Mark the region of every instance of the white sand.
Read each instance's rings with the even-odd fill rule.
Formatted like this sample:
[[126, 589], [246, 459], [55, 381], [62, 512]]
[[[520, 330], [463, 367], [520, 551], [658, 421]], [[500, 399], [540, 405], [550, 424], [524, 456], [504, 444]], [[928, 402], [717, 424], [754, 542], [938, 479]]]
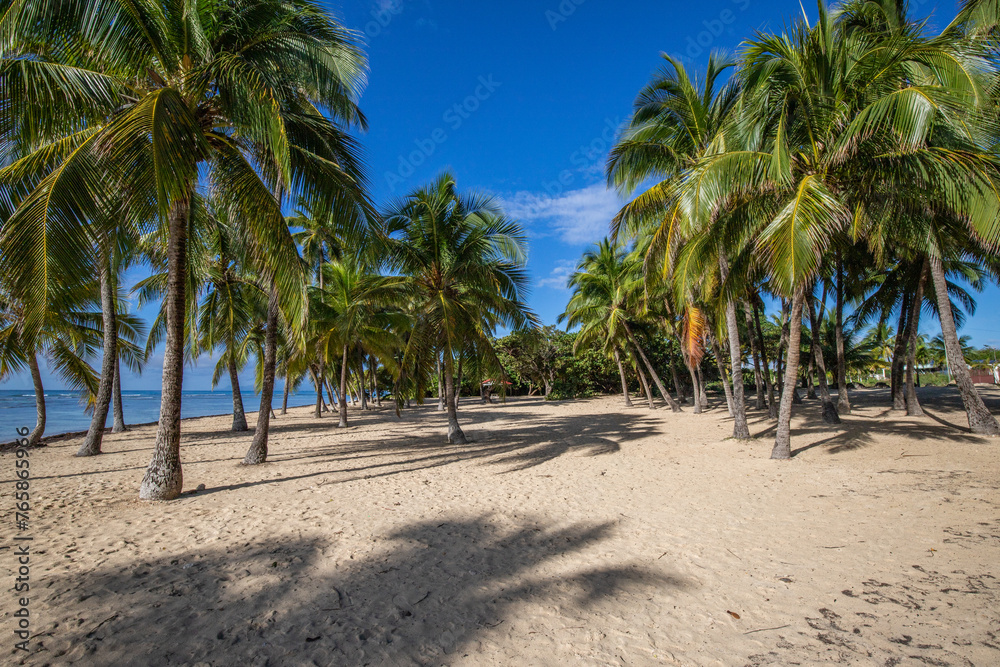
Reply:
[[[466, 398], [459, 413], [472, 444], [448, 447], [443, 416], [430, 404], [403, 413], [352, 411], [353, 428], [339, 432], [330, 416], [317, 420], [304, 407], [274, 421], [269, 464], [252, 468], [238, 466], [251, 436], [226, 432], [230, 417], [187, 420], [183, 438], [185, 489], [208, 488], [170, 503], [148, 505], [135, 499], [155, 427], [105, 437], [105, 455], [91, 459], [72, 458], [80, 438], [57, 440], [33, 454], [32, 653], [13, 652], [14, 559], [8, 538], [0, 555], [3, 584], [0, 661], [7, 664], [154, 665], [646, 665], [995, 665], [1000, 664], [1000, 442], [970, 436], [954, 389], [920, 391], [932, 417], [918, 419], [889, 414], [886, 390], [856, 391], [858, 409], [837, 429], [820, 423], [817, 402], [806, 401], [793, 422], [793, 461], [770, 461], [773, 422], [753, 415], [754, 443], [734, 442], [724, 409], [698, 415], [622, 408], [620, 397], [556, 403], [524, 398], [486, 407]], [[5, 536], [13, 533], [13, 454], [0, 455], [1, 519]], [[984, 390], [995, 413], [1000, 412], [1000, 391]]]

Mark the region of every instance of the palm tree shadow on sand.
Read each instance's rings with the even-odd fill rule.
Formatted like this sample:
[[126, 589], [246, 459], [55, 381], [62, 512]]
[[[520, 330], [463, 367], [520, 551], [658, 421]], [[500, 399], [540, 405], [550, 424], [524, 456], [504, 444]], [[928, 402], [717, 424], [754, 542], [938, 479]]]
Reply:
[[[972, 435], [968, 427], [959, 423], [966, 415], [958, 392], [947, 388], [926, 388], [917, 391], [925, 416], [910, 418], [901, 413], [892, 412], [888, 390], [865, 390], [863, 403], [857, 404], [884, 409], [874, 418], [862, 415], [841, 415], [841, 425], [832, 426], [823, 422], [819, 402], [807, 399], [795, 409], [796, 422], [791, 431], [793, 445], [823, 435], [827, 436], [792, 449], [792, 457], [817, 449], [822, 449], [828, 454], [837, 454], [876, 445], [879, 437], [895, 436], [911, 441], [934, 441], [975, 444], [985, 442], [984, 437]], [[754, 420], [753, 426], [767, 424], [767, 427], [753, 433], [755, 438], [773, 437], [775, 426], [773, 422], [765, 418]], [[1000, 405], [992, 393], [982, 397], [994, 413]]]
[[511, 528], [485, 517], [410, 524], [389, 535], [363, 559], [338, 546], [337, 532], [325, 539], [263, 540], [238, 546], [189, 551], [130, 564], [127, 569], [105, 568], [81, 577], [51, 577], [46, 602], [60, 618], [53, 631], [36, 637], [36, 659], [95, 664], [190, 664], [204, 661], [213, 665], [357, 664], [438, 664], [476, 652], [496, 655], [499, 639], [511, 631], [501, 628], [523, 603], [540, 600], [558, 607], [566, 625], [580, 614], [598, 614], [604, 601], [619, 605], [651, 595], [690, 587], [688, 581], [639, 566], [579, 569], [567, 575], [559, 571], [561, 558], [594, 547], [612, 535], [613, 524], [540, 525]]

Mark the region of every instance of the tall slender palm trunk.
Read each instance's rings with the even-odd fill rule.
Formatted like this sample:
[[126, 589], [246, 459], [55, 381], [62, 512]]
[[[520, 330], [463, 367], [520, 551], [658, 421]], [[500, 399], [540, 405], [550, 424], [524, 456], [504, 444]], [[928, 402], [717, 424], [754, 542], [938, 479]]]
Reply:
[[[726, 304], [726, 310], [725, 314], [728, 334], [732, 381], [731, 413], [734, 418], [734, 425], [733, 438], [744, 440], [751, 438], [746, 413], [745, 394], [742, 369], [742, 350], [740, 342], [736, 306], [736, 302], [730, 298]], [[728, 262], [724, 254], [720, 252], [719, 259], [721, 274], [723, 281], [727, 279], [729, 272]]]
[[670, 368], [673, 382], [678, 403], [683, 405], [686, 400], [684, 394], [677, 368], [675, 363], [671, 363]]
[[655, 369], [648, 359], [642, 347], [634, 335], [627, 323], [623, 325], [627, 335], [638, 352], [639, 355], [656, 385], [661, 395], [670, 406], [673, 412], [680, 412], [682, 410], [679, 404], [669, 393], [665, 388], [660, 378]]
[[112, 404], [113, 408], [113, 433], [119, 433], [128, 431], [124, 416], [123, 402], [122, 401], [120, 360], [116, 354]]
[[787, 459], [791, 458], [790, 439], [790, 423], [792, 411], [792, 396], [796, 389], [796, 379], [798, 372], [801, 342], [801, 327], [803, 307], [805, 297], [804, 291], [800, 288], [793, 297], [791, 307], [788, 350], [774, 447], [771, 454], [771, 459]]
[[240, 386], [237, 366], [230, 353], [228, 364], [228, 370], [230, 378], [233, 397], [233, 419], [231, 431], [236, 432], [246, 432], [248, 428]]
[[918, 341], [920, 317], [929, 266], [926, 255], [921, 268], [921, 272], [910, 313], [907, 334], [907, 360], [905, 374], [905, 390], [904, 394], [907, 416], [923, 416], [923, 412], [915, 391], [915, 382], [916, 350]]
[[906, 349], [906, 333], [909, 313], [912, 304], [912, 300], [909, 294], [905, 294], [900, 309], [900, 315], [895, 338], [893, 354], [891, 365], [891, 377], [890, 382], [893, 405], [892, 409], [901, 411], [905, 410], [904, 369]]
[[635, 368], [645, 395], [647, 399], [649, 409], [653, 410], [656, 409], [654, 398], [651, 386], [641, 368], [641, 364], [636, 363]]
[[[112, 397], [117, 355], [117, 338], [114, 293], [114, 286], [110, 248], [104, 246], [100, 252], [100, 275], [99, 280], [102, 311], [103, 343], [103, 352], [101, 376], [90, 427], [83, 442], [75, 455], [81, 457], [99, 455], [109, 408]], [[101, 244], [107, 246], [108, 242]]]
[[36, 425], [28, 439], [28, 447], [38, 447], [45, 430], [47, 417], [46, 412], [45, 394], [36, 352], [32, 351], [27, 358], [34, 389], [36, 406]]
[[843, 324], [844, 296], [844, 274], [843, 263], [840, 257], [840, 252], [838, 249], [837, 256], [836, 301], [835, 312], [835, 331], [837, 362], [838, 412], [842, 414], [850, 414], [852, 409], [847, 385], [847, 377], [844, 330]]
[[[833, 402], [829, 390], [824, 357], [822, 352], [821, 337], [821, 323], [815, 307], [815, 299], [810, 298], [808, 307], [812, 334], [812, 342], [811, 346], [817, 371], [820, 397], [822, 402], [822, 417], [824, 422], [831, 424], [837, 424], [841, 422], [836, 406]], [[824, 299], [826, 294], [824, 289]]]
[[291, 383], [290, 378], [290, 374], [286, 371], [284, 379], [283, 396], [281, 414], [283, 415], [287, 414], [288, 401]]
[[183, 483], [180, 455], [181, 409], [184, 356], [184, 326], [186, 302], [187, 258], [187, 230], [190, 211], [190, 201], [186, 199], [174, 203], [169, 215], [167, 256], [168, 268], [166, 303], [166, 336], [163, 367], [159, 421], [153, 455], [140, 485], [140, 498], [148, 500], [171, 500], [180, 495]]
[[458, 422], [457, 415], [457, 408], [455, 400], [456, 394], [454, 387], [453, 365], [452, 354], [450, 350], [445, 350], [445, 357], [444, 369], [445, 377], [445, 388], [446, 406], [448, 421], [448, 444], [467, 444], [466, 437]]
[[693, 414], [701, 414], [703, 410], [703, 403], [701, 398], [702, 394], [699, 384], [699, 379], [694, 367], [689, 356], [685, 352], [685, 364], [688, 370], [690, 377], [692, 389], [693, 407]]
[[347, 402], [346, 398], [347, 394], [348, 356], [348, 347], [346, 343], [343, 349], [343, 353], [341, 369], [339, 400], [339, 419], [338, 428], [344, 428], [348, 427], [347, 407]]
[[269, 426], [271, 417], [277, 358], [277, 329], [279, 325], [279, 308], [277, 288], [272, 279], [270, 287], [265, 335], [264, 362], [260, 405], [257, 417], [257, 423], [252, 442], [243, 460], [243, 465], [258, 465], [266, 462], [268, 452]]
[[749, 303], [744, 301], [744, 313], [747, 333], [751, 346], [751, 353], [753, 358], [756, 395], [756, 409], [760, 410], [765, 408], [767, 404], [765, 397], [765, 385], [761, 368], [761, 358], [757, 338], [754, 333], [753, 320]]
[[726, 402], [728, 416], [733, 417], [734, 413], [733, 397], [732, 392], [727, 376], [722, 350], [716, 338], [712, 334], [711, 342], [713, 353], [715, 357], [718, 371]]
[[948, 294], [944, 268], [940, 257], [930, 256], [930, 268], [937, 299], [944, 342], [949, 366], [955, 379], [966, 410], [971, 431], [976, 434], [995, 436], [1000, 435], [1000, 425], [995, 417], [988, 410], [973, 383], [962, 351]]
[[753, 305], [755, 324], [755, 329], [762, 360], [762, 370], [768, 395], [768, 403], [769, 417], [775, 420], [778, 416], [778, 407], [775, 398], [775, 390], [771, 375], [771, 371], [760, 319], [760, 312], [757, 306], [755, 298]]
[[631, 408], [633, 406], [628, 388], [628, 384], [623, 365], [620, 356], [619, 350], [615, 348], [614, 353], [614, 357], [619, 371], [623, 395], [625, 402], [625, 406]]
[[440, 355], [437, 361], [438, 387], [438, 411], [445, 411], [445, 388], [444, 373], [440, 357]]

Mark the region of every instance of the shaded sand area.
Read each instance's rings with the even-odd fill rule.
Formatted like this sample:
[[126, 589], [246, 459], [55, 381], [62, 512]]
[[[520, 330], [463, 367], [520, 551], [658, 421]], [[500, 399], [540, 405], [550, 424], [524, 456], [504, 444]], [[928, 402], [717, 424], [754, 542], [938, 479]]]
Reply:
[[[135, 498], [154, 435], [153, 426], [105, 438], [106, 454], [94, 459], [73, 459], [79, 438], [56, 439], [33, 455], [32, 652], [29, 657], [13, 653], [13, 556], [6, 540], [0, 558], [4, 592], [1, 663], [43, 665], [652, 665], [1000, 665], [1000, 442], [970, 436], [955, 390], [921, 389], [929, 416], [919, 419], [890, 414], [886, 390], [863, 390], [853, 394], [858, 407], [838, 428], [821, 424], [818, 402], [806, 400], [793, 421], [793, 461], [770, 462], [772, 422], [752, 413], [753, 443], [734, 442], [724, 408], [699, 415], [622, 408], [620, 397], [553, 403], [524, 398], [487, 406], [466, 398], [459, 411], [471, 445], [444, 445], [445, 420], [432, 404], [395, 414], [352, 411], [353, 427], [342, 432], [302, 407], [274, 421], [270, 463], [253, 469], [238, 465], [251, 438], [226, 432], [230, 417], [191, 419], [184, 424], [185, 489], [205, 488], [167, 504], [143, 504]], [[12, 532], [13, 454], [0, 455], [3, 533]], [[1000, 412], [1000, 391], [983, 390], [994, 413]]]

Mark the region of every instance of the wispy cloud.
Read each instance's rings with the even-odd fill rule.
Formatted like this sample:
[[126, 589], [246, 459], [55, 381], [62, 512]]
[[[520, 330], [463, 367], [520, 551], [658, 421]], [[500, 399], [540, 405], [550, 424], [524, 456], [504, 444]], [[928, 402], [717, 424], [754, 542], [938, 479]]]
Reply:
[[554, 196], [536, 192], [518, 192], [504, 202], [508, 214], [532, 226], [539, 236], [556, 235], [563, 242], [572, 245], [588, 245], [598, 241], [609, 233], [609, 223], [621, 208], [622, 202], [614, 191], [608, 190], [602, 182], [579, 189], [567, 191]]
[[545, 287], [555, 289], [564, 290], [568, 289], [567, 282], [569, 278], [575, 270], [577, 262], [576, 260], [558, 260], [555, 266], [547, 277], [537, 282], [539, 287]]

